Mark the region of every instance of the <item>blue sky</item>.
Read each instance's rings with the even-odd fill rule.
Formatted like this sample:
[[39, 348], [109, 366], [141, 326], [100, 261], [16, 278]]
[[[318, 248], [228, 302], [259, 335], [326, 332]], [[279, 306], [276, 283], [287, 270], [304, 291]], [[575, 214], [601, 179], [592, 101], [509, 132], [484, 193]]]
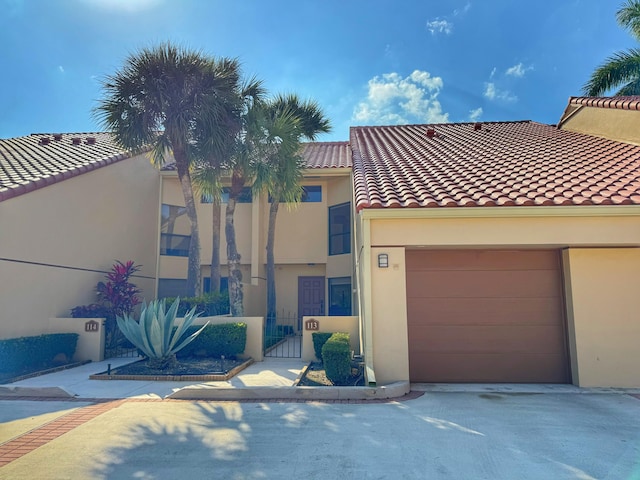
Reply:
[[637, 46], [631, 36], [616, 25], [615, 14], [623, 0], [539, 0], [533, 3], [510, 0], [87, 0], [0, 0], [0, 139], [42, 132], [84, 132], [100, 130], [90, 113], [101, 96], [100, 78], [117, 70], [129, 53], [167, 40], [218, 56], [239, 57], [246, 76], [257, 75], [272, 93], [292, 92], [317, 100], [333, 123], [333, 131], [318, 140], [348, 140], [350, 125], [360, 125], [511, 120], [527, 119], [556, 124], [570, 96], [578, 96], [591, 71], [613, 52]]

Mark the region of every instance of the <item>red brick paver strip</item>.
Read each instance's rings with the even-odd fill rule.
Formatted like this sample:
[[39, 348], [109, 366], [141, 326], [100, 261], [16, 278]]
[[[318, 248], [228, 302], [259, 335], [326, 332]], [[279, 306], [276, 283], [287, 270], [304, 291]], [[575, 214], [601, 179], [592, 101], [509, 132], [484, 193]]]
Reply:
[[0, 445], [0, 467], [5, 465], [23, 456], [104, 413], [122, 404], [126, 400], [114, 400], [116, 401], [103, 402], [81, 408], [60, 417], [46, 424], [8, 441]]

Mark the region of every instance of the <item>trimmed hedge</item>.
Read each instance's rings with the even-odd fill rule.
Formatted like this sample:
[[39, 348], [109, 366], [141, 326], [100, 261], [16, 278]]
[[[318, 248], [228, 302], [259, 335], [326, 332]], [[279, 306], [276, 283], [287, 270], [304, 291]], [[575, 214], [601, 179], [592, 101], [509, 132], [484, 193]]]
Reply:
[[[229, 313], [229, 298], [227, 292], [222, 293], [206, 294], [196, 297], [190, 297], [180, 298], [180, 304], [178, 308], [177, 316], [181, 317], [194, 307], [196, 307], [196, 313], [200, 313], [203, 316], [211, 316], [224, 315]], [[167, 305], [171, 305], [175, 301], [175, 297], [165, 298]]]
[[351, 351], [348, 333], [334, 333], [326, 342], [322, 348], [322, 357], [326, 375], [329, 380], [335, 385], [343, 385], [347, 383], [351, 375]]
[[[247, 327], [246, 323], [226, 323], [222, 324], [210, 324], [190, 343], [177, 353], [177, 357], [203, 356], [219, 358], [223, 355], [227, 358], [233, 358], [245, 351], [247, 338]], [[202, 327], [193, 326], [187, 329], [185, 336], [190, 335]]]
[[5, 372], [15, 372], [33, 368], [45, 368], [53, 366], [53, 359], [59, 354], [63, 354], [71, 361], [75, 352], [79, 335], [74, 333], [60, 333], [0, 340], [0, 371]]
[[315, 355], [317, 359], [322, 360], [322, 349], [327, 340], [333, 335], [333, 333], [327, 332], [312, 332], [312, 337]]

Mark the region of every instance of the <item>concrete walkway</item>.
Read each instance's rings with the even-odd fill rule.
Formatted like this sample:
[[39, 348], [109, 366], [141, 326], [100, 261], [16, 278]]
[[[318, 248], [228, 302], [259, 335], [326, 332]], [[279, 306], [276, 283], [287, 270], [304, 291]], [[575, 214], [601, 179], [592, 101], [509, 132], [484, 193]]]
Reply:
[[126, 358], [110, 359], [20, 381], [6, 385], [0, 385], [0, 397], [27, 397], [93, 399], [156, 398], [219, 400], [267, 399], [340, 400], [384, 399], [400, 397], [408, 393], [410, 389], [409, 382], [399, 382], [395, 384], [378, 387], [295, 387], [296, 380], [301, 376], [307, 364], [298, 358], [267, 358], [260, 362], [255, 362], [228, 381], [215, 381], [197, 382], [113, 380], [90, 380], [90, 375], [107, 371], [108, 364], [112, 369], [138, 359]]

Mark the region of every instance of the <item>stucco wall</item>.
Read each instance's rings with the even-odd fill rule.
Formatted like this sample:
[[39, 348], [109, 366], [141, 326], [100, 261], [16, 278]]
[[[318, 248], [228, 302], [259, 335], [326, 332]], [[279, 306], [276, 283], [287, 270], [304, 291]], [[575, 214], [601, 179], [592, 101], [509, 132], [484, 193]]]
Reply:
[[459, 246], [486, 246], [499, 248], [512, 246], [560, 248], [566, 246], [590, 246], [605, 245], [634, 246], [640, 243], [640, 222], [637, 216], [620, 217], [610, 216], [597, 217], [560, 216], [554, 217], [500, 218], [446, 218], [418, 219], [377, 219], [372, 222], [371, 245], [393, 245], [424, 246], [448, 248]]
[[631, 143], [640, 144], [640, 116], [637, 111], [623, 110], [593, 107], [585, 107], [576, 109], [576, 113], [571, 116], [563, 123], [561, 128], [565, 130], [593, 135], [615, 140]]
[[638, 292], [638, 273], [640, 269], [640, 249], [617, 249], [613, 248], [587, 249], [569, 248], [563, 255], [567, 288], [568, 318], [574, 383], [584, 387], [640, 387], [640, 296]]
[[[306, 316], [302, 318], [303, 324], [303, 333], [301, 357], [303, 361], [308, 362], [316, 360], [312, 334], [316, 332], [325, 332], [330, 333], [341, 332], [348, 333], [350, 342], [351, 348], [355, 354], [360, 354], [359, 343], [359, 334], [358, 317], [350, 316], [316, 316], [308, 317]], [[310, 319], [319, 321], [319, 330], [313, 331], [304, 329], [305, 322]]]
[[[155, 274], [157, 251], [157, 233], [159, 186], [159, 175], [146, 157], [141, 155], [81, 175], [11, 199], [0, 202], [0, 257], [14, 261], [0, 260], [0, 337], [4, 338], [43, 333], [47, 331], [49, 317], [68, 316], [73, 306], [95, 302], [95, 287], [116, 259], [121, 261], [132, 260], [143, 267], [134, 282], [143, 289], [143, 295], [151, 299], [155, 294]], [[33, 264], [19, 263], [15, 261], [27, 261]]]
[[[375, 375], [377, 384], [382, 385], [397, 381], [404, 381], [409, 380], [407, 329], [405, 256], [404, 248], [393, 247], [371, 248], [370, 274], [371, 278], [371, 309], [373, 333], [373, 350]], [[381, 252], [388, 255], [389, 268], [378, 268], [378, 256]]]

